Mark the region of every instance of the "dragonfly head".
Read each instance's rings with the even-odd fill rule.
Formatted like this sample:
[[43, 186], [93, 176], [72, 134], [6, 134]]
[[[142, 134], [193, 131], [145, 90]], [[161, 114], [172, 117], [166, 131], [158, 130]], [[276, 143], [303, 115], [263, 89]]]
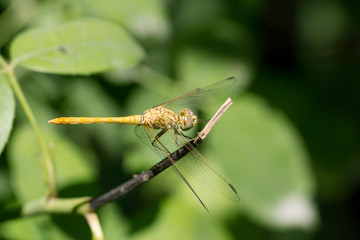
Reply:
[[192, 128], [197, 125], [198, 120], [197, 116], [193, 114], [193, 113], [190, 108], [185, 108], [181, 110], [179, 114], [180, 126], [180, 128], [184, 131], [190, 130]]

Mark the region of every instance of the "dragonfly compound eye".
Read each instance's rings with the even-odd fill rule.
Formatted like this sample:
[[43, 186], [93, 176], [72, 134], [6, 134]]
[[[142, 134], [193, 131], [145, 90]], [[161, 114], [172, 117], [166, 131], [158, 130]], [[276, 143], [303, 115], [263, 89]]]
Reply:
[[185, 108], [183, 109], [182, 109], [179, 115], [180, 119], [180, 128], [184, 131], [190, 130], [192, 128], [197, 124], [197, 116], [193, 114], [191, 110], [189, 108]]
[[196, 126], [198, 119], [196, 115], [192, 115], [192, 119], [193, 127]]

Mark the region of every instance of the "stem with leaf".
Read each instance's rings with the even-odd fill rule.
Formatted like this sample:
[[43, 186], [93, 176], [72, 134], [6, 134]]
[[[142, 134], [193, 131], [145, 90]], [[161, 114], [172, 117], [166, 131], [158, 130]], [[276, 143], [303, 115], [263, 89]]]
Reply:
[[42, 164], [44, 171], [44, 175], [46, 187], [46, 196], [49, 198], [57, 196], [57, 191], [56, 187], [54, 167], [54, 163], [47, 145], [45, 140], [41, 132], [37, 122], [25, 97], [19, 85], [14, 72], [14, 67], [12, 64], [8, 64], [0, 55], [0, 64], [2, 65], [4, 73], [8, 76], [8, 79], [11, 86], [30, 123], [30, 124], [34, 131], [37, 139], [39, 143], [42, 154]]

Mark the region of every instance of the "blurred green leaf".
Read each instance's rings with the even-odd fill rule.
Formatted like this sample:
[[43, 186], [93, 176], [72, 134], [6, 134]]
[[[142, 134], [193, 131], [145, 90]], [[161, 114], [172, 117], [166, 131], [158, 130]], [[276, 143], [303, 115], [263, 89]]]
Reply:
[[346, 30], [347, 19], [346, 12], [343, 8], [341, 2], [336, 1], [326, 2], [321, 1], [317, 2], [309, 1], [311, 2], [305, 2], [300, 9], [299, 14], [299, 34], [301, 42], [304, 46], [302, 47], [310, 47], [313, 51], [309, 52], [313, 54], [320, 50], [333, 51], [334, 45], [341, 40]]
[[7, 175], [9, 175], [7, 171], [0, 169], [0, 202], [6, 202], [7, 199], [11, 198], [12, 194], [12, 188], [10, 183], [9, 176]]
[[1, 34], [0, 43], [0, 47], [3, 47], [12, 37], [29, 23], [37, 12], [36, 10], [38, 6], [38, 1], [25, 1], [27, 2], [19, 1], [2, 1], [1, 4], [2, 10], [0, 18], [0, 30]]
[[301, 227], [308, 228], [313, 226], [316, 221], [315, 207], [312, 202], [315, 182], [310, 170], [308, 156], [300, 137], [289, 121], [280, 113], [273, 110], [258, 96], [248, 94], [234, 100], [234, 103], [215, 126], [204, 145], [210, 145], [209, 149], [204, 155], [216, 160], [224, 169], [225, 175], [229, 177], [239, 193], [240, 199], [239, 207], [257, 221], [273, 227]]
[[222, 16], [224, 13], [226, 8], [226, 4], [224, 1], [212, 0], [199, 0], [195, 1], [185, 1], [181, 4], [177, 10], [177, 29], [181, 34], [186, 36], [201, 33], [206, 29], [216, 29], [218, 23], [222, 21]]
[[[42, 197], [45, 192], [43, 174], [40, 158], [40, 150], [34, 134], [31, 128], [27, 126], [17, 127], [9, 147], [8, 154], [10, 161], [10, 166], [12, 182], [16, 196], [19, 201], [27, 201]], [[58, 186], [62, 188], [68, 187], [75, 184], [92, 182], [96, 176], [95, 174], [94, 161], [82, 152], [71, 143], [54, 132], [49, 131], [44, 133], [51, 147], [54, 158], [56, 167], [56, 174]]]
[[[163, 201], [162, 207], [155, 222], [148, 228], [141, 232], [138, 232], [133, 238], [137, 240], [145, 239], [150, 240], [161, 239], [165, 236], [167, 238], [176, 240], [185, 239], [193, 240], [198, 239], [210, 239], [208, 240], [217, 239], [232, 239], [224, 224], [223, 219], [218, 217], [215, 212], [208, 213], [202, 208], [200, 204], [196, 204], [196, 198], [187, 198], [179, 194], [175, 197], [171, 197]], [[193, 203], [193, 207], [188, 204], [188, 199]], [[176, 227], [172, 227], [174, 222], [176, 222]]]
[[[69, 116], [78, 117], [78, 116], [87, 117], [97, 116], [100, 117], [119, 116], [123, 116], [122, 109], [101, 86], [96, 80], [87, 79], [83, 78], [79, 78], [68, 84], [66, 90], [68, 98], [64, 102], [64, 108], [66, 109], [65, 116]], [[122, 129], [130, 126], [122, 126], [111, 124], [96, 124], [89, 126], [84, 125], [68, 126], [62, 126], [66, 128], [74, 128], [73, 133], [78, 133], [78, 140], [85, 142], [89, 140], [87, 135], [83, 136], [80, 133], [85, 129], [92, 133], [99, 141], [101, 148], [113, 154], [114, 157], [119, 155], [121, 152], [121, 147], [126, 139], [122, 137]]]
[[179, 62], [178, 67], [179, 77], [182, 81], [182, 84], [191, 85], [194, 89], [198, 87], [201, 88], [231, 76], [234, 76], [238, 79], [240, 88], [243, 89], [248, 85], [250, 78], [250, 74], [249, 67], [243, 62], [236, 59], [229, 58], [216, 55], [204, 51], [193, 49], [187, 49], [182, 51]]
[[63, 188], [79, 183], [92, 183], [97, 179], [95, 161], [91, 154], [87, 154], [79, 149], [74, 143], [50, 130], [46, 135], [48, 140], [52, 145], [52, 151], [56, 165], [56, 171], [58, 183], [59, 188]]
[[42, 27], [31, 29], [19, 35], [11, 44], [10, 52], [13, 62], [26, 68], [36, 71], [63, 74], [90, 74], [105, 71], [114, 68], [126, 68], [138, 63], [143, 58], [144, 52], [139, 44], [119, 26], [107, 21], [91, 19], [82, 19], [65, 24], [51, 27]]
[[152, 37], [158, 39], [165, 39], [169, 34], [168, 20], [165, 12], [165, 7], [163, 2], [158, 0], [150, 0], [142, 1], [144, 0], [121, 1], [105, 0], [101, 1], [93, 0], [87, 0], [83, 2], [93, 11], [95, 15], [99, 15], [108, 19], [110, 19], [120, 23], [128, 29], [134, 34], [142, 38]]
[[104, 235], [104, 239], [126, 239], [127, 234], [128, 232], [128, 228], [129, 228], [127, 219], [124, 219], [120, 213], [119, 209], [115, 203], [105, 204], [102, 208], [99, 209], [98, 213], [101, 220], [101, 223]]
[[[51, 239], [55, 240], [70, 239], [68, 235], [59, 229], [56, 225], [51, 222], [50, 216], [43, 215], [41, 216], [37, 216], [29, 218], [25, 218], [14, 221], [8, 221], [1, 224], [0, 227], [1, 236], [5, 239]], [[46, 226], [46, 231], [44, 231], [44, 226]]]
[[41, 156], [40, 149], [33, 132], [30, 127], [21, 127], [23, 128], [18, 128], [14, 131], [10, 144], [9, 142], [8, 154], [11, 180], [14, 190], [15, 195], [19, 201], [27, 201], [42, 197], [45, 192], [45, 188], [41, 164]]
[[10, 132], [12, 128], [13, 118], [14, 118], [15, 104], [13, 94], [11, 89], [7, 82], [7, 81], [4, 74], [0, 73], [0, 155], [8, 139]]

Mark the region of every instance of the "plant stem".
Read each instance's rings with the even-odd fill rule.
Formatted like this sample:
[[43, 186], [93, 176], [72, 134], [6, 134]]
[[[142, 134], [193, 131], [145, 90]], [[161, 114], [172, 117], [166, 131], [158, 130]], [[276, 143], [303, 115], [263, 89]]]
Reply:
[[89, 213], [85, 213], [84, 215], [86, 219], [92, 233], [92, 239], [95, 240], [103, 240], [104, 238], [104, 237], [99, 220], [99, 219], [96, 213], [92, 212], [87, 212]]
[[42, 197], [42, 198], [33, 200], [29, 202], [21, 204], [17, 203], [5, 204], [1, 208], [0, 222], [15, 219], [22, 217], [28, 217], [43, 214], [78, 214], [85, 215], [91, 211], [89, 201], [91, 197], [66, 198], [67, 199], [55, 198], [50, 199]]
[[30, 123], [30, 124], [34, 131], [36, 136], [39, 143], [42, 154], [42, 164], [43, 168], [46, 187], [46, 196], [49, 198], [58, 196], [57, 195], [54, 167], [54, 163], [49, 150], [47, 146], [46, 142], [41, 132], [37, 122], [25, 97], [22, 91], [14, 74], [14, 68], [11, 64], [7, 64], [5, 60], [0, 57], [0, 63], [4, 66], [4, 71], [8, 76], [9, 82], [13, 89]]

